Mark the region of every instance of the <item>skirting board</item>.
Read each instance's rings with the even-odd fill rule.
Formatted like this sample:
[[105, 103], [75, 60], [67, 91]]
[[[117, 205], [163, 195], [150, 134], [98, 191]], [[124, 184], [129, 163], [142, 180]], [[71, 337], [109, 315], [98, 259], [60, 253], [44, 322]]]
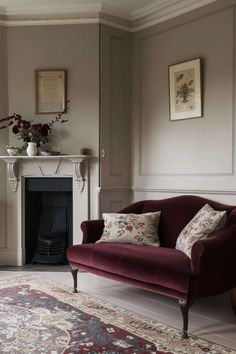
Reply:
[[0, 251], [0, 266], [22, 266], [24, 263], [25, 254], [25, 250], [23, 249], [4, 248], [1, 248]]

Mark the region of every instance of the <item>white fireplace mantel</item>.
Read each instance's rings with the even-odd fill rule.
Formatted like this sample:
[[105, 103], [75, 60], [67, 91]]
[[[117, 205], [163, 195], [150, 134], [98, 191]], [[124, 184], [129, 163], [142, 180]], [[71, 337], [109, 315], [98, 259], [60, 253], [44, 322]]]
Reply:
[[27, 178], [72, 178], [72, 222], [73, 244], [78, 244], [82, 242], [82, 234], [80, 226], [82, 221], [90, 219], [90, 176], [89, 167], [90, 156], [84, 155], [52, 155], [50, 156], [0, 156], [0, 160], [4, 161], [7, 166], [7, 175], [9, 183], [9, 188], [7, 188], [6, 217], [6, 235], [1, 239], [0, 250], [0, 264], [21, 266], [25, 264], [26, 245], [25, 240], [25, 202], [26, 192], [25, 187]]
[[70, 161], [73, 165], [73, 172], [75, 181], [80, 192], [82, 193], [84, 188], [85, 180], [84, 175], [85, 171], [83, 167], [83, 163], [88, 159], [87, 155], [51, 155], [47, 156], [0, 156], [0, 159], [7, 163], [7, 170], [8, 180], [13, 191], [16, 192], [17, 190], [19, 180], [18, 165], [26, 162], [33, 161], [37, 162], [39, 174], [45, 175], [44, 170], [44, 165], [49, 162], [53, 162], [54, 166], [54, 174], [56, 174], [59, 169], [61, 162], [66, 161]]

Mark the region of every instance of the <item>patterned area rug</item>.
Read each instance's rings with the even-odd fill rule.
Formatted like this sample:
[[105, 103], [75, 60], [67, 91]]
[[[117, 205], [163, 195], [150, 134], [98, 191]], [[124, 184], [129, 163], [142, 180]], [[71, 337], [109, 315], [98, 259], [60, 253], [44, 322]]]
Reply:
[[192, 336], [188, 339], [182, 341], [180, 332], [172, 328], [110, 304], [84, 293], [73, 294], [70, 289], [37, 276], [21, 276], [11, 281], [7, 280], [0, 283], [0, 353], [23, 354], [37, 353], [42, 354], [73, 354], [77, 353], [96, 354], [195, 354], [218, 354], [235, 353], [235, 351]]

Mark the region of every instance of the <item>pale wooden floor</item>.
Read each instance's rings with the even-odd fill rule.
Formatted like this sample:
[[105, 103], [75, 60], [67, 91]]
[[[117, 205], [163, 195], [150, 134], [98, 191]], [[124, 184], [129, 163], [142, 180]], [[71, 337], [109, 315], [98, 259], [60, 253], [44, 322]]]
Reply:
[[[116, 282], [87, 273], [78, 273], [78, 289], [82, 290], [119, 306], [179, 329], [182, 329], [182, 320], [179, 308], [176, 300], [172, 299], [153, 293]], [[236, 318], [231, 309], [228, 294], [223, 295], [201, 300], [195, 303], [190, 310], [189, 323], [189, 333], [211, 341], [234, 349], [236, 354]], [[45, 278], [55, 280], [68, 286], [72, 286], [72, 278], [68, 266], [52, 266], [32, 265], [23, 267], [0, 267], [0, 281], [4, 279], [13, 278], [17, 276], [34, 272], [41, 273]]]

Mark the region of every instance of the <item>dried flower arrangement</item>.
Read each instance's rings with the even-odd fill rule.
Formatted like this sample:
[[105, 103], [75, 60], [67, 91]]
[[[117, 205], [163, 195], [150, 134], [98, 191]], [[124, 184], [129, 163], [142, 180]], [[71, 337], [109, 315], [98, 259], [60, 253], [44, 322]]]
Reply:
[[13, 113], [13, 115], [5, 118], [0, 119], [0, 129], [8, 128], [8, 127], [12, 126], [12, 132], [19, 137], [17, 139], [22, 139], [25, 143], [32, 142], [36, 143], [38, 147], [39, 146], [48, 142], [48, 137], [50, 133], [51, 135], [53, 125], [58, 122], [63, 123], [69, 121], [62, 118], [62, 113], [57, 114], [54, 119], [47, 123], [35, 123], [32, 121], [24, 120], [21, 115]]

